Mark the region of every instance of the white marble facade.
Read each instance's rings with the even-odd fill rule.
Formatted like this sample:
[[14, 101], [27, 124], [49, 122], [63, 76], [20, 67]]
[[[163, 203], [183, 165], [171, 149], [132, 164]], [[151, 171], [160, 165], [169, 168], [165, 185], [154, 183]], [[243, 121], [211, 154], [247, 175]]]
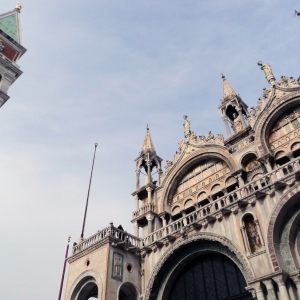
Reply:
[[[157, 155], [148, 127], [140, 156], [136, 160], [136, 189], [132, 194], [135, 200], [135, 209], [132, 215], [134, 236], [116, 228], [112, 224], [74, 246], [68, 261], [70, 265], [67, 282], [65, 300], [86, 300], [93, 296], [103, 300], [120, 299], [224, 299], [218, 294], [223, 288], [219, 272], [212, 270], [215, 280], [213, 289], [198, 292], [209, 279], [195, 279], [201, 268], [204, 262], [211, 259], [213, 266], [218, 259], [230, 268], [234, 267], [239, 284], [232, 279], [226, 283], [240, 285], [235, 295], [228, 294], [227, 299], [257, 299], [300, 300], [300, 294], [300, 142], [300, 90], [299, 81], [283, 76], [277, 84], [270, 65], [259, 62], [269, 84], [257, 106], [248, 111], [248, 107], [231, 87], [223, 75], [223, 101], [219, 107], [228, 138], [209, 132], [208, 136], [197, 136], [188, 117], [184, 115], [183, 130], [185, 139], [180, 142], [173, 160], [166, 160], [165, 172], [162, 167], [162, 159]], [[147, 174], [145, 182], [140, 182], [141, 169]], [[158, 170], [158, 180], [154, 181], [151, 175]], [[211, 296], [215, 289], [216, 296]]]

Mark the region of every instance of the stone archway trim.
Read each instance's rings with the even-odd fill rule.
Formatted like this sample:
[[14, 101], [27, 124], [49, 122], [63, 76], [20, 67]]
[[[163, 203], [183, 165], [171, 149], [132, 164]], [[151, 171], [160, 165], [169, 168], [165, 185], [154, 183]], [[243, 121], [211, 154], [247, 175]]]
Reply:
[[267, 122], [267, 120], [275, 109], [277, 109], [282, 105], [292, 99], [300, 95], [300, 91], [296, 91], [296, 92], [289, 93], [278, 100], [273, 100], [271, 104], [265, 108], [265, 109], [258, 117], [258, 119], [254, 126], [255, 134], [255, 139], [257, 148], [257, 152], [259, 156], [259, 157], [263, 157], [266, 153], [263, 145], [265, 137], [261, 135], [263, 135], [264, 131], [263, 129]]
[[255, 276], [253, 270], [244, 253], [228, 239], [222, 236], [218, 235], [214, 233], [196, 233], [185, 238], [177, 242], [164, 253], [156, 264], [154, 268], [145, 293], [145, 300], [149, 299], [152, 287], [157, 276], [159, 272], [162, 267], [166, 262], [171, 255], [178, 249], [183, 246], [193, 242], [200, 241], [218, 242], [234, 254], [243, 267], [246, 273], [245, 274], [247, 278], [245, 278], [247, 282], [254, 280]]
[[100, 275], [97, 271], [93, 270], [86, 270], [80, 274], [75, 280], [68, 291], [66, 292], [67, 298], [66, 296], [65, 300], [70, 300], [72, 295], [80, 282], [81, 281], [86, 277], [90, 277], [94, 278], [98, 288], [98, 300], [101, 300], [103, 296], [103, 292], [102, 279]]
[[276, 221], [279, 214], [284, 205], [297, 193], [300, 191], [300, 183], [298, 183], [298, 184], [289, 189], [280, 199], [274, 209], [269, 220], [267, 235], [267, 240], [268, 250], [270, 255], [271, 261], [274, 271], [276, 271], [280, 270], [279, 263], [276, 255], [274, 241], [274, 230]]
[[160, 202], [160, 208], [159, 212], [164, 210], [164, 206], [167, 201], [166, 197], [169, 191], [169, 188], [171, 183], [174, 179], [179, 170], [190, 161], [199, 156], [209, 153], [209, 155], [218, 157], [218, 158], [222, 159], [226, 162], [230, 162], [229, 163], [228, 167], [230, 168], [231, 172], [233, 172], [237, 170], [237, 165], [235, 161], [233, 159], [230, 154], [222, 149], [218, 148], [209, 147], [209, 149], [207, 148], [201, 149], [197, 151], [185, 158], [172, 168], [172, 170], [168, 173], [166, 178], [164, 179], [163, 186], [162, 196]]

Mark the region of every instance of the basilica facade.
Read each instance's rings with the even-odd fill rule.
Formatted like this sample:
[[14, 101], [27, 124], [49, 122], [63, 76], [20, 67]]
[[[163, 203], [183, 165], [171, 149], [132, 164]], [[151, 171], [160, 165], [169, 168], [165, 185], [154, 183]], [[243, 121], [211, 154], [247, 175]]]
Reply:
[[[277, 81], [269, 64], [258, 61], [258, 71], [267, 84], [256, 106], [250, 108], [234, 90], [223, 75], [223, 98], [219, 108], [227, 134], [226, 138], [221, 134], [216, 135], [211, 132], [206, 136], [198, 136], [192, 129], [188, 117], [184, 116], [183, 122], [184, 138], [180, 143], [173, 160], [167, 160], [163, 171], [162, 160], [156, 151], [148, 127], [140, 154], [136, 159], [136, 189], [132, 194], [135, 200], [135, 209], [132, 214], [134, 234], [130, 234], [112, 224], [74, 245], [72, 252], [68, 259], [69, 267], [65, 300], [86, 300], [92, 297], [105, 300], [152, 299], [166, 300], [217, 299], [300, 300], [300, 113], [300, 80], [283, 76]], [[152, 176], [157, 172], [157, 180]], [[147, 176], [141, 180], [142, 173]]]

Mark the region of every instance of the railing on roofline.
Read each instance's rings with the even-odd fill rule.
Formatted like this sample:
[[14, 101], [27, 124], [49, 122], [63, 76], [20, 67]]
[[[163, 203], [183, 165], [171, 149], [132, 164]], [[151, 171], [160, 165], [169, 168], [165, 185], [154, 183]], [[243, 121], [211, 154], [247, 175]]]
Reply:
[[73, 255], [78, 253], [90, 247], [103, 240], [107, 237], [110, 237], [115, 239], [121, 243], [125, 243], [134, 247], [135, 247], [139, 248], [140, 244], [140, 239], [135, 236], [128, 233], [113, 226], [112, 222], [109, 226], [99, 231], [95, 234], [88, 238], [83, 240], [83, 241], [73, 247], [72, 255], [73, 253]]
[[138, 210], [134, 211], [132, 217], [133, 215], [133, 219], [134, 219], [147, 213], [151, 211], [152, 212], [157, 213], [157, 209], [155, 205], [150, 203], [149, 205], [149, 203], [143, 206]]
[[[94, 245], [109, 236], [115, 239], [118, 244], [126, 244], [129, 246], [136, 248], [142, 248], [162, 239], [168, 236], [174, 235], [188, 225], [195, 224], [204, 225], [208, 223], [210, 218], [214, 219], [218, 213], [223, 214], [229, 213], [230, 209], [233, 205], [243, 201], [249, 196], [250, 196], [271, 184], [278, 182], [286, 176], [294, 174], [300, 170], [299, 158], [294, 159], [296, 160], [291, 161], [253, 181], [211, 202], [204, 206], [199, 208], [192, 212], [155, 231], [144, 238], [139, 238], [126, 232], [114, 227], [112, 223], [107, 227], [99, 231], [92, 236], [84, 240], [80, 243], [74, 246], [72, 254], [76, 254]], [[152, 204], [148, 204], [147, 208], [141, 214], [151, 210], [152, 212]], [[249, 204], [245, 200], [244, 205]]]

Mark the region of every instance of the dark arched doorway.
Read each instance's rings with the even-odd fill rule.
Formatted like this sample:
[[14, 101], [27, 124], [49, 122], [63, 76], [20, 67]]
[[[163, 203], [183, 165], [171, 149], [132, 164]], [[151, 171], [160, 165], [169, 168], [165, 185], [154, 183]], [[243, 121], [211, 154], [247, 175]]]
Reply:
[[118, 300], [137, 300], [137, 293], [136, 289], [134, 285], [128, 282], [127, 282], [123, 284], [122, 284], [119, 290]]
[[241, 272], [234, 262], [226, 256], [218, 253], [206, 253], [208, 254], [199, 255], [187, 264], [178, 275], [173, 284], [168, 299], [173, 300], [230, 300], [253, 299], [251, 295], [245, 288], [247, 285], [245, 280]]

